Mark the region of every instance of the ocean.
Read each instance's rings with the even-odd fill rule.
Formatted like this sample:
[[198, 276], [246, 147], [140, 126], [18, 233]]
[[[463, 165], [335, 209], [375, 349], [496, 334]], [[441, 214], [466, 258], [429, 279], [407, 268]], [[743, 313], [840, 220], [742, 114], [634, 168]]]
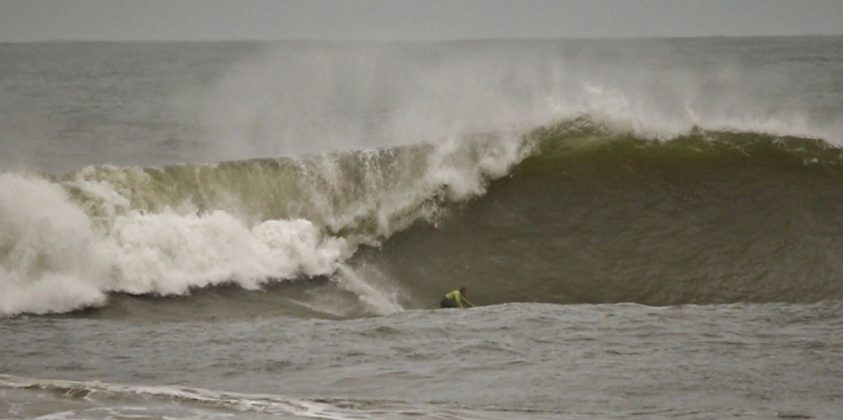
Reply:
[[[73, 42], [0, 44], [0, 418], [325, 418], [553, 419], [562, 418], [843, 418], [843, 67], [843, 37], [706, 38], [603, 40], [509, 40], [430, 42]], [[437, 309], [444, 293], [465, 285], [474, 309]]]

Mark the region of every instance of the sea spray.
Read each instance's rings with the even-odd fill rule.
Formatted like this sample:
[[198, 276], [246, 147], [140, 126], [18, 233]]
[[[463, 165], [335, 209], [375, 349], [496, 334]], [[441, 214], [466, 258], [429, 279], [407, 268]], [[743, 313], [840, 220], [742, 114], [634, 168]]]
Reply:
[[67, 199], [65, 192], [57, 185], [39, 178], [0, 172], [0, 291], [0, 313], [7, 315], [22, 312], [42, 313], [67, 311], [87, 306], [102, 305], [113, 284], [111, 264], [116, 256], [116, 248], [103, 242], [100, 235], [92, 229], [88, 216]]

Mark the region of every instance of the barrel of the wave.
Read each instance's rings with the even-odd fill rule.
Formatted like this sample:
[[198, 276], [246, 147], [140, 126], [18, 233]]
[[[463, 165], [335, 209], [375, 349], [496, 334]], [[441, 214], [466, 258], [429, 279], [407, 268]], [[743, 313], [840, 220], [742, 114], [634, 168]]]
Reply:
[[453, 290], [447, 293], [440, 302], [440, 308], [469, 308], [474, 306], [467, 298], [467, 289], [464, 285], [458, 289]]

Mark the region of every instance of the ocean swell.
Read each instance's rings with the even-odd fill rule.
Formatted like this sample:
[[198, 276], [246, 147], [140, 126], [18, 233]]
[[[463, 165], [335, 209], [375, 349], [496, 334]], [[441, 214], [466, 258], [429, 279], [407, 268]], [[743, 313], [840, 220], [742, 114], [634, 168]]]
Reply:
[[[440, 293], [461, 283], [469, 286], [480, 303], [535, 301], [564, 303], [635, 302], [657, 305], [751, 301], [812, 301], [842, 298], [839, 250], [843, 239], [841, 150], [821, 140], [756, 133], [694, 129], [670, 140], [648, 138], [586, 115], [522, 133], [489, 133], [461, 137], [450, 142], [286, 158], [178, 165], [156, 168], [100, 166], [48, 177], [10, 173], [0, 174], [0, 279], [5, 291], [0, 298], [2, 314], [63, 312], [106, 304], [109, 294], [168, 296], [189, 294], [198, 289], [231, 284], [250, 291], [272, 283], [323, 278], [357, 299], [367, 313], [383, 313], [434, 305]], [[323, 308], [324, 312], [342, 316], [346, 312]]]

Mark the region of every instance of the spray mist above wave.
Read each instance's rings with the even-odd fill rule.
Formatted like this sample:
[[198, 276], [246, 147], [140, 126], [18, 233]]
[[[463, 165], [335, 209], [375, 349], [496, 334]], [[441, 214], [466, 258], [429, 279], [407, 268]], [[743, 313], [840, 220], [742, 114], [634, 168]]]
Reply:
[[[449, 142], [468, 133], [521, 131], [584, 115], [609, 122], [619, 130], [662, 139], [674, 138], [695, 129], [743, 131], [820, 138], [834, 144], [843, 144], [840, 102], [816, 103], [817, 91], [810, 78], [800, 77], [804, 68], [781, 62], [781, 56], [747, 58], [747, 46], [738, 42], [714, 55], [704, 54], [706, 46], [689, 42], [651, 41], [619, 43], [594, 41], [577, 43], [477, 42], [439, 44], [282, 45], [268, 48], [264, 53], [233, 67], [203, 101], [201, 108], [207, 131], [201, 142], [213, 160], [230, 160], [263, 156], [287, 156], [338, 150], [360, 150], [410, 144]], [[794, 55], [803, 52], [807, 46], [796, 43], [777, 47]]]
[[[69, 44], [62, 47], [36, 44], [23, 47], [24, 55], [11, 55], [23, 65], [7, 69], [6, 77], [15, 88], [4, 90], [5, 103], [17, 105], [0, 119], [0, 165], [6, 168], [30, 167], [52, 173], [70, 171], [89, 165], [158, 166], [180, 162], [194, 163], [372, 149], [426, 142], [447, 142], [466, 133], [510, 130], [520, 131], [585, 114], [622, 125], [645, 136], [670, 138], [697, 127], [818, 137], [839, 145], [843, 126], [843, 94], [834, 76], [841, 73], [840, 38], [753, 39], [498, 41], [428, 43], [335, 43], [313, 42], [248, 43]], [[117, 89], [103, 89], [105, 79]], [[0, 56], [10, 52], [0, 47]]]

